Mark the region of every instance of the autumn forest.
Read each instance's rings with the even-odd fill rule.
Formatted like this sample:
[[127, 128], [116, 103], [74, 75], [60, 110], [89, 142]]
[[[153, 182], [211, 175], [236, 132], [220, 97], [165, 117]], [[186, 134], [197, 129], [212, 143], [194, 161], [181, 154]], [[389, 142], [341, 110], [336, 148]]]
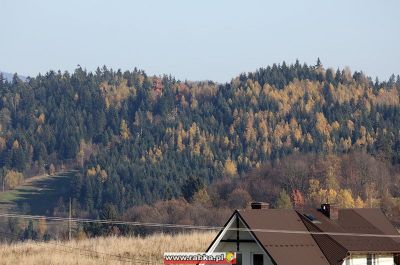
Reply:
[[[32, 176], [45, 173], [52, 174], [63, 170], [77, 169], [71, 180], [70, 195], [76, 215], [82, 217], [175, 223], [213, 225], [222, 220], [235, 208], [246, 208], [252, 200], [265, 201], [278, 208], [304, 207], [325, 202], [337, 203], [342, 207], [381, 207], [392, 221], [400, 223], [400, 77], [393, 75], [386, 82], [370, 78], [362, 72], [353, 72], [349, 69], [333, 69], [326, 67], [318, 60], [315, 65], [280, 63], [235, 77], [228, 83], [181, 81], [171, 76], [149, 76], [143, 70], [117, 71], [103, 67], [91, 73], [79, 67], [72, 73], [52, 71], [21, 81], [16, 74], [10, 83], [0, 76], [0, 180], [3, 190], [13, 189]], [[85, 226], [85, 233], [93, 235], [116, 232], [108, 227]], [[65, 214], [69, 198], [61, 198], [56, 213]], [[119, 227], [119, 233], [132, 233]], [[143, 229], [135, 232], [149, 232]]]

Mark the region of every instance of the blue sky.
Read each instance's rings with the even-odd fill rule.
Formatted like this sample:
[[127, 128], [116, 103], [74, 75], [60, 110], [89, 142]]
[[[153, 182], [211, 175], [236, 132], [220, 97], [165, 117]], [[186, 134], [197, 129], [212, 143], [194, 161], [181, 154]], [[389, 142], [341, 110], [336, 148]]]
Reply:
[[260, 1], [210, 0], [144, 0], [140, 1], [128, 0], [0, 0], [0, 23], [1, 27], [0, 50], [0, 70], [32, 75], [58, 69], [72, 71], [79, 64], [89, 70], [95, 70], [97, 66], [106, 65], [115, 69], [132, 69], [136, 66], [151, 74], [170, 74], [180, 79], [197, 80], [209, 79], [222, 82], [228, 81], [242, 72], [254, 71], [258, 68], [284, 61], [291, 63], [298, 59], [313, 65], [319, 56], [325, 66], [334, 68], [348, 66], [353, 70], [362, 70], [370, 76], [386, 80], [392, 73], [400, 74], [400, 1], [392, 0], [373, 1], [327, 0]]

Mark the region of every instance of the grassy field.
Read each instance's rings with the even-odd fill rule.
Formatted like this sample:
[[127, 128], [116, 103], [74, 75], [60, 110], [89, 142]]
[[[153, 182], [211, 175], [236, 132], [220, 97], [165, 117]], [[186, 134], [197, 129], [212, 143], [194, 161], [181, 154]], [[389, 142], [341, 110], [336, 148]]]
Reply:
[[51, 241], [46, 243], [27, 242], [0, 246], [0, 265], [11, 264], [31, 265], [35, 264], [48, 265], [53, 265], [57, 264], [70, 265], [82, 264], [87, 265], [104, 264], [162, 264], [162, 256], [164, 252], [173, 252], [177, 251], [188, 252], [205, 251], [216, 235], [214, 232], [194, 232], [190, 233], [173, 235], [160, 234], [156, 234], [146, 237], [115, 237], [88, 239], [78, 241], [64, 242]]
[[25, 183], [15, 189], [3, 192], [0, 192], [0, 212], [22, 212], [32, 214], [39, 214], [41, 215], [50, 214], [51, 209], [56, 206], [57, 202], [60, 197], [68, 197], [71, 175], [76, 173], [70, 170], [70, 172], [62, 173], [52, 176], [44, 175], [27, 179]]

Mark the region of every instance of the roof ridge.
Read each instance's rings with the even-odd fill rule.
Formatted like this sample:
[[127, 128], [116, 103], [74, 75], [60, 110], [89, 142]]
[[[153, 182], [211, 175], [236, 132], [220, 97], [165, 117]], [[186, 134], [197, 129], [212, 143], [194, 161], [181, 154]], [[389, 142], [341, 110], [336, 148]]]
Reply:
[[[369, 224], [378, 231], [379, 231], [383, 234], [381, 235], [387, 235], [387, 233], [386, 233], [372, 223], [366, 218], [356, 211], [357, 210], [355, 209], [351, 209], [353, 212]], [[380, 208], [366, 208], [369, 209], [375, 209], [373, 210], [378, 211], [386, 217], [383, 212]], [[387, 238], [397, 244], [400, 244], [400, 243], [396, 241], [392, 238]], [[359, 208], [358, 210], [364, 208]]]
[[[324, 231], [317, 226], [311, 222], [307, 220], [304, 218], [305, 216], [297, 211], [295, 212], [299, 215], [300, 219], [303, 223], [306, 228], [309, 232], [312, 232], [307, 226], [304, 222], [307, 222], [317, 230], [320, 232], [327, 232], [325, 231]], [[348, 252], [349, 250], [341, 244], [331, 236], [328, 234], [324, 234], [327, 236], [335, 243], [340, 247], [342, 248]], [[311, 234], [314, 240], [317, 244], [319, 247], [318, 241], [314, 239], [314, 235], [312, 234]], [[321, 251], [323, 250], [320, 247]]]

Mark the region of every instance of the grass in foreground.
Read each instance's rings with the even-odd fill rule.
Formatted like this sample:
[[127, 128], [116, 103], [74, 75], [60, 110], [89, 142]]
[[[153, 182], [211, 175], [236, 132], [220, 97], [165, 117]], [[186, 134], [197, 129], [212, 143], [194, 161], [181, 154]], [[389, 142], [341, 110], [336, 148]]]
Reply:
[[0, 264], [33, 265], [33, 264], [52, 265], [56, 264], [71, 265], [81, 264], [87, 265], [108, 264], [112, 265], [117, 264], [162, 264], [162, 256], [164, 252], [190, 252], [205, 251], [216, 235], [216, 232], [192, 232], [178, 235], [157, 234], [146, 237], [115, 237], [88, 239], [79, 241], [63, 242], [51, 241], [47, 243], [43, 243], [27, 242], [0, 246]]

